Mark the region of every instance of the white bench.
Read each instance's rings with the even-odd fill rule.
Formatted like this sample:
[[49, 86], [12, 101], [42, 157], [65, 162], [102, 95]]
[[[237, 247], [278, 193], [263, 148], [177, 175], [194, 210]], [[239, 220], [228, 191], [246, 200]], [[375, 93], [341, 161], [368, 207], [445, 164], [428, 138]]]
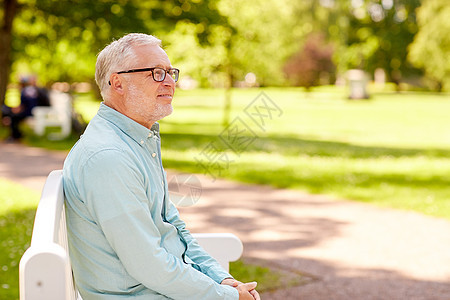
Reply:
[[38, 106], [32, 109], [34, 131], [37, 136], [44, 136], [46, 127], [61, 127], [61, 133], [50, 133], [48, 138], [52, 140], [64, 139], [70, 135], [72, 127], [72, 103], [71, 96], [66, 93], [55, 91], [51, 91], [49, 94], [50, 106]]
[[[81, 298], [74, 286], [68, 250], [66, 224], [65, 220], [64, 199], [62, 179], [62, 170], [57, 170], [50, 173], [44, 186], [36, 214], [30, 248], [25, 252], [20, 261], [19, 270], [20, 300], [73, 300]], [[228, 233], [219, 233], [215, 234], [194, 234], [200, 245], [211, 255], [228, 271], [229, 262], [239, 259], [243, 250], [243, 246], [240, 240], [235, 235]]]

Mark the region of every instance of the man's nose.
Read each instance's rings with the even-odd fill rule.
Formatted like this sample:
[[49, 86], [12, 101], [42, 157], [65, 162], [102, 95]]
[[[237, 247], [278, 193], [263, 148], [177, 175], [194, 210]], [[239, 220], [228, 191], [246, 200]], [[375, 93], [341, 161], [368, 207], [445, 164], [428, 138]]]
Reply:
[[175, 86], [175, 80], [171, 77], [173, 76], [169, 76], [167, 73], [163, 82], [164, 85], [167, 86]]

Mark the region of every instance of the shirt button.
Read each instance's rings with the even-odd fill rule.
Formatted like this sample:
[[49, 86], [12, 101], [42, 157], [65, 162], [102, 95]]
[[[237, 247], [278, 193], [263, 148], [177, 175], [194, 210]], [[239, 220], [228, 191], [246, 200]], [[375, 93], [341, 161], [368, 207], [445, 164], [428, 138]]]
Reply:
[[149, 138], [152, 137], [152, 133], [151, 131], [148, 135]]
[[156, 157], [156, 153], [152, 153], [152, 157]]
[[142, 140], [140, 142], [142, 146], [144, 144], [144, 140]]
[[164, 187], [164, 181], [161, 182]]

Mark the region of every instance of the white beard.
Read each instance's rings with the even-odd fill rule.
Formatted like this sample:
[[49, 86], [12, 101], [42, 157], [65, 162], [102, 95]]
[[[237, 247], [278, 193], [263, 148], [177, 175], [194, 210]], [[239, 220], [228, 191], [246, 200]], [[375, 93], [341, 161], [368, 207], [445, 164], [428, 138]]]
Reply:
[[130, 112], [134, 115], [140, 116], [144, 121], [153, 123], [164, 118], [169, 115], [173, 112], [173, 108], [171, 104], [163, 104], [156, 101], [149, 104], [153, 107], [146, 107], [149, 105], [148, 98], [143, 91], [139, 89], [134, 85], [130, 84], [129, 88], [129, 92], [125, 100], [129, 103], [133, 103], [133, 105], [129, 106]]

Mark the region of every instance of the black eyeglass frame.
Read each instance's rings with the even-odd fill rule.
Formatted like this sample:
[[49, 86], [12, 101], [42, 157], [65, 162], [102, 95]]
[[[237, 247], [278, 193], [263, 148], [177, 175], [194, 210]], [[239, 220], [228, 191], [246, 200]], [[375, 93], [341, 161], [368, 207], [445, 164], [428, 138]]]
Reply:
[[[176, 78], [174, 78], [172, 77], [176, 83], [178, 81], [179, 77], [180, 70], [176, 68], [171, 68], [167, 70], [163, 69], [165, 68], [157, 67], [151, 67], [153, 68], [148, 68], [132, 69], [124, 71], [115, 72], [116, 74], [133, 73], [150, 71], [152, 72], [152, 76], [153, 80], [157, 82], [161, 82], [165, 80], [166, 74], [173, 70], [177, 71], [176, 72]], [[160, 69], [164, 71], [165, 72], [163, 77], [161, 80], [157, 80], [156, 81], [155, 76], [153, 71], [156, 69]], [[108, 81], [108, 84], [111, 85], [111, 83], [112, 82]]]

